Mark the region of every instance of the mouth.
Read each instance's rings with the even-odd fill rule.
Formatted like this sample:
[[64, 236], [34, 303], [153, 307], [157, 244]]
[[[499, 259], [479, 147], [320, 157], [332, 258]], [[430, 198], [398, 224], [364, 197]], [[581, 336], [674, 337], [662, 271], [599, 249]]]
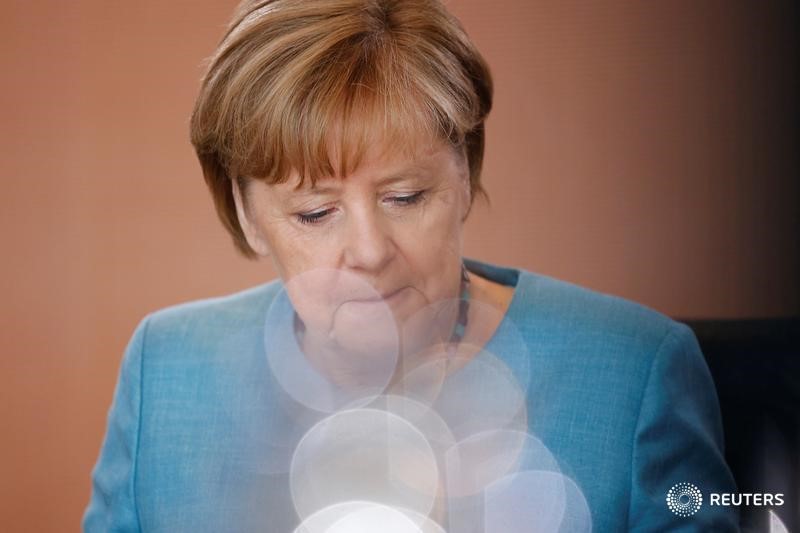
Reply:
[[405, 288], [400, 288], [398, 289], [378, 294], [379, 295], [363, 298], [352, 298], [346, 301], [348, 302], [357, 303], [373, 303], [384, 302], [388, 303], [397, 297]]

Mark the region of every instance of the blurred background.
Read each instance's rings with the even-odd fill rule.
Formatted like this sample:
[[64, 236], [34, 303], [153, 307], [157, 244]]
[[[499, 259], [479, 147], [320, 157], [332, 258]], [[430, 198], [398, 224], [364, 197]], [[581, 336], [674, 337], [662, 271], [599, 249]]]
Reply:
[[[800, 314], [800, 271], [796, 9], [792, 2], [669, 1], [449, 0], [450, 9], [460, 18], [492, 67], [496, 85], [495, 107], [489, 120], [484, 179], [492, 204], [476, 206], [468, 223], [467, 255], [500, 264], [522, 267], [641, 302], [673, 317], [697, 320], [789, 319]], [[90, 472], [99, 451], [122, 351], [135, 325], [148, 312], [174, 303], [232, 292], [275, 277], [270, 265], [239, 258], [217, 219], [188, 139], [188, 120], [202, 73], [202, 64], [221, 36], [236, 1], [3, 0], [0, 22], [2, 196], [0, 212], [2, 307], [0, 319], [0, 422], [0, 529], [7, 531], [76, 531], [90, 492]]]

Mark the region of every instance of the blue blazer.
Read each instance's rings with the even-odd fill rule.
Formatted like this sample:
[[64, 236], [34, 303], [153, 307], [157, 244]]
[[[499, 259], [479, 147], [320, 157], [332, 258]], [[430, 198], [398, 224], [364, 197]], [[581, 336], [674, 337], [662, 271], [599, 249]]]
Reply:
[[[556, 457], [563, 473], [573, 479], [586, 497], [595, 532], [636, 531], [738, 531], [736, 508], [709, 505], [708, 494], [737, 492], [723, 456], [720, 414], [714, 385], [691, 329], [638, 304], [533, 273], [467, 261], [470, 270], [516, 289], [505, 318], [486, 349], [501, 355], [506, 331], [513, 323], [529, 345], [530, 382], [527, 391], [530, 416], [529, 429]], [[292, 506], [287, 490], [275, 490], [276, 483], [265, 483], [274, 475], [260, 461], [269, 445], [254, 420], [268, 420], [274, 410], [270, 391], [275, 389], [263, 351], [263, 321], [281, 285], [276, 281], [231, 296], [183, 304], [151, 314], [137, 328], [123, 358], [100, 455], [92, 473], [92, 496], [82, 522], [85, 532], [259, 531], [285, 533], [297, 525], [267, 511], [278, 505]], [[681, 481], [695, 484], [704, 495], [704, 504], [694, 516], [679, 517], [666, 506], [667, 490]], [[504, 355], [511, 370], [520, 364], [512, 355]]]

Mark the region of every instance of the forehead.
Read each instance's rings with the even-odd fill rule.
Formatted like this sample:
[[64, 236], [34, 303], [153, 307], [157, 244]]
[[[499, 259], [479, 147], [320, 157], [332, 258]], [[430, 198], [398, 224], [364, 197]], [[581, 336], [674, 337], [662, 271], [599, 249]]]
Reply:
[[[376, 143], [369, 145], [350, 172], [335, 172], [312, 179], [304, 178], [299, 171], [293, 170], [286, 181], [275, 186], [285, 190], [298, 191], [316, 191], [339, 188], [348, 183], [363, 183], [379, 185], [441, 175], [461, 170], [459, 163], [461, 152], [448, 143], [440, 141], [426, 141], [402, 146], [385, 143]], [[340, 155], [332, 152], [331, 159], [336, 160]]]

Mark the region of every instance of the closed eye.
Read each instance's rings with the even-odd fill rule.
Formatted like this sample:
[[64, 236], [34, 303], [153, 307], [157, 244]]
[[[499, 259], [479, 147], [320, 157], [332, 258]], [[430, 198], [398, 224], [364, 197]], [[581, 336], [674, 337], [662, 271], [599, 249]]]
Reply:
[[321, 210], [308, 213], [298, 213], [295, 215], [297, 219], [300, 223], [305, 224], [311, 225], [320, 223], [327, 216], [334, 210], [331, 208]]
[[417, 203], [423, 199], [426, 191], [418, 191], [413, 193], [405, 195], [401, 195], [389, 197], [387, 200], [396, 205], [403, 206], [412, 205]]
[[[301, 224], [310, 225], [321, 224], [336, 208], [327, 208], [306, 213], [296, 213], [295, 217]], [[415, 205], [424, 199], [426, 191], [425, 190], [403, 195], [390, 196], [385, 200], [398, 207]]]

